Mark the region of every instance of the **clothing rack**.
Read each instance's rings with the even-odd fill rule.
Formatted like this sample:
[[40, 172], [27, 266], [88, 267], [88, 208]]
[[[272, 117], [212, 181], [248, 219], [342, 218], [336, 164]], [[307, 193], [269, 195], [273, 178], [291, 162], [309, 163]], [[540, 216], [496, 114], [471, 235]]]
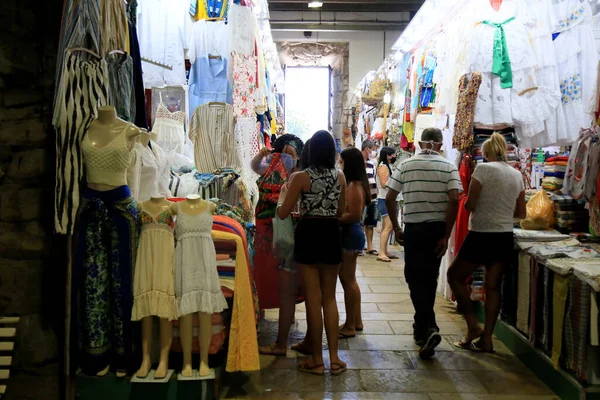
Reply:
[[141, 60], [150, 64], [161, 67], [170, 71], [174, 70], [173, 69], [173, 66], [168, 64], [161, 63], [161, 62], [143, 57], [141, 57]]

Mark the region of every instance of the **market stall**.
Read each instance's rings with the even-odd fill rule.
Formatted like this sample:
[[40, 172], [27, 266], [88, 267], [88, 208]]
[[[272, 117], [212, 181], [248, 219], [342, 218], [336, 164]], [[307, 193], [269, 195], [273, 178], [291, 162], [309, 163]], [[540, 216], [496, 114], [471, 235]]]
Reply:
[[[525, 339], [528, 350], [515, 345], [512, 349], [517, 354], [533, 354], [551, 369], [535, 367], [553, 389], [569, 398], [573, 394], [592, 397], [598, 390], [598, 319], [596, 281], [600, 276], [597, 247], [593, 242], [600, 231], [598, 224], [598, 141], [597, 121], [599, 109], [597, 28], [598, 2], [583, 0], [550, 1], [490, 0], [427, 0], [399, 39], [379, 69], [368, 74], [356, 89], [353, 101], [353, 133], [355, 147], [368, 138], [412, 153], [417, 151], [421, 133], [427, 127], [438, 127], [444, 134], [443, 155], [457, 165], [466, 192], [474, 168], [484, 161], [481, 146], [494, 132], [502, 133], [508, 145], [506, 162], [521, 172], [529, 197], [543, 196], [549, 207], [543, 218], [528, 218], [523, 230], [516, 230], [514, 264], [505, 277], [501, 331], [512, 345]], [[438, 289], [448, 300], [454, 297], [446, 281], [446, 272], [468, 231], [469, 214], [461, 208], [447, 252], [442, 264]], [[471, 300], [485, 300], [483, 269], [471, 277]], [[569, 264], [566, 274], [555, 273], [555, 264]], [[572, 240], [568, 234], [584, 231]]]
[[[283, 75], [270, 30], [267, 0], [164, 1], [68, 0], [64, 6], [58, 61], [53, 124], [56, 130], [57, 168], [55, 212], [55, 233], [68, 235], [70, 262], [67, 286], [66, 374], [71, 385], [85, 374], [91, 376], [133, 376], [139, 382], [169, 381], [174, 365], [184, 358], [179, 380], [208, 379], [208, 366], [230, 372], [259, 370], [256, 330], [259, 308], [252, 269], [254, 233], [253, 211], [259, 193], [250, 163], [261, 147], [269, 146], [278, 118], [277, 87], [283, 87]], [[188, 352], [200, 352], [200, 366], [191, 363]], [[160, 335], [151, 335], [155, 325], [160, 325]]]

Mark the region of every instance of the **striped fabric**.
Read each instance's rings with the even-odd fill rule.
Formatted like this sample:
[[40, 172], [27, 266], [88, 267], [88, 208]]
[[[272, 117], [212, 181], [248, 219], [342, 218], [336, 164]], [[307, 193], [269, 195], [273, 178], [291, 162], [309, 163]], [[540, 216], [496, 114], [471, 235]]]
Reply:
[[590, 296], [591, 292], [591, 287], [577, 278], [573, 278], [570, 283], [566, 311], [564, 329], [564, 345], [562, 354], [565, 365], [567, 369], [573, 372], [580, 381], [586, 382], [588, 378], [587, 367], [587, 350], [589, 342], [589, 329], [591, 300]]
[[367, 161], [365, 165], [371, 193], [371, 197], [373, 201], [377, 199], [377, 185], [376, 181], [374, 164], [372, 163], [373, 162]]
[[403, 194], [404, 202], [404, 223], [417, 223], [445, 221], [448, 202], [448, 192], [452, 190], [462, 191], [462, 186], [457, 168], [449, 161], [439, 155], [419, 154], [414, 157], [403, 162], [388, 180], [387, 187], [395, 191]]
[[236, 142], [234, 132], [234, 126], [233, 107], [229, 104], [212, 104], [204, 104], [196, 108], [191, 118], [189, 133], [190, 138], [194, 144], [194, 157], [197, 171], [200, 173], [211, 173], [218, 169], [225, 168], [233, 168], [239, 171], [240, 164], [237, 152], [235, 150]]
[[83, 175], [83, 160], [81, 148], [81, 142], [90, 125], [97, 115], [97, 108], [107, 104], [107, 88], [108, 82], [107, 65], [104, 59], [96, 59], [89, 61], [83, 61], [79, 57], [87, 53], [73, 52], [67, 50], [59, 85], [59, 94], [54, 112], [53, 123], [56, 130], [56, 166], [57, 170], [55, 188], [55, 231], [60, 234], [72, 234], [74, 222], [79, 204], [80, 183]]

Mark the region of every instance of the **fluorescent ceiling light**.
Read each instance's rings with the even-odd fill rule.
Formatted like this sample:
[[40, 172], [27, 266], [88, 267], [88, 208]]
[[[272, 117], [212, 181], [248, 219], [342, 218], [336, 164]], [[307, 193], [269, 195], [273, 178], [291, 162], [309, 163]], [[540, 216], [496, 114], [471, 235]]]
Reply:
[[311, 8], [321, 8], [323, 6], [323, 2], [319, 1], [312, 1], [308, 3], [308, 7]]

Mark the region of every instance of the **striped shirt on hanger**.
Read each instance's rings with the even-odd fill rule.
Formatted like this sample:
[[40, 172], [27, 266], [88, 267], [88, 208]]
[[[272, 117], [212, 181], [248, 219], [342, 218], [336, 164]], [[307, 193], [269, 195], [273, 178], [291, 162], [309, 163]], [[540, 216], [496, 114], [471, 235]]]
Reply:
[[448, 192], [452, 190], [463, 191], [457, 167], [440, 155], [419, 154], [401, 163], [386, 184], [388, 188], [403, 194], [404, 206], [403, 214], [405, 223], [417, 223], [445, 221], [448, 202]]
[[201, 173], [213, 173], [215, 170], [223, 168], [232, 168], [239, 171], [241, 166], [236, 149], [236, 141], [234, 131], [234, 124], [233, 107], [229, 104], [214, 104], [208, 103], [197, 107], [194, 111], [191, 118], [189, 133], [190, 138], [194, 144], [194, 158], [197, 171]]

